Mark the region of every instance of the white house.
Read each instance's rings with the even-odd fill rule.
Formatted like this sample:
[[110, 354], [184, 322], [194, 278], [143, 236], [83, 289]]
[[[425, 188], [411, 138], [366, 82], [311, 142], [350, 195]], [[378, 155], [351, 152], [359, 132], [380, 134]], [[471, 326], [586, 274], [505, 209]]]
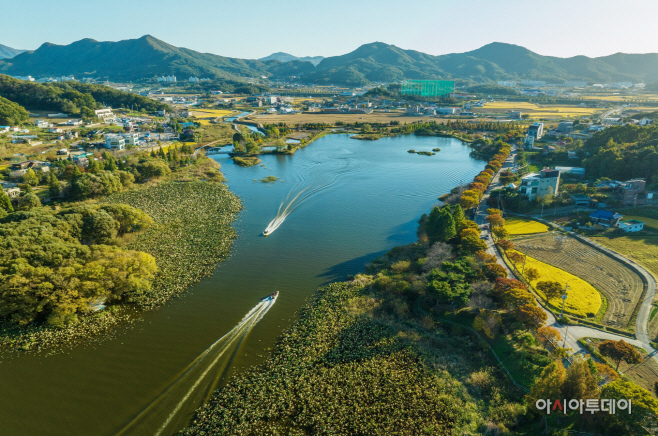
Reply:
[[137, 133], [124, 133], [120, 135], [122, 136], [126, 144], [134, 145], [138, 145], [139, 141], [139, 134]]
[[35, 127], [40, 128], [47, 128], [51, 125], [48, 122], [40, 119], [38, 119], [34, 121]]
[[645, 223], [637, 220], [628, 220], [626, 221], [620, 221], [618, 224], [618, 228], [619, 228], [626, 232], [637, 232], [642, 231]]
[[95, 117], [101, 119], [110, 118], [114, 116], [111, 108], [105, 108], [107, 109], [103, 109], [95, 110]]
[[105, 147], [111, 149], [121, 150], [125, 148], [125, 140], [122, 136], [116, 135], [106, 135], [105, 140]]

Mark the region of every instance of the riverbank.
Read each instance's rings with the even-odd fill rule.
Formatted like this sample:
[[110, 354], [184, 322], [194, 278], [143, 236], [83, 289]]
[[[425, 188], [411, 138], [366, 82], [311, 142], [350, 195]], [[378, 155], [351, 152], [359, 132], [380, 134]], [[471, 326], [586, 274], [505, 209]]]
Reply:
[[50, 327], [43, 323], [37, 323], [22, 327], [8, 322], [0, 323], [0, 352], [21, 351], [56, 353], [84, 342], [96, 342], [113, 336], [119, 327], [126, 326], [140, 318], [140, 310], [156, 308], [181, 293], [213, 271], [217, 263], [228, 257], [233, 241], [237, 236], [232, 226], [233, 221], [242, 207], [239, 199], [222, 183], [224, 179], [216, 162], [201, 155], [194, 164], [171, 174], [143, 185], [136, 185], [133, 189], [95, 200], [88, 200], [86, 204], [125, 204], [140, 209], [153, 219], [154, 225], [128, 242], [123, 248], [148, 253], [155, 257], [158, 268], [149, 291], [124, 296], [122, 303], [112, 305], [98, 312], [78, 314], [79, 322], [63, 327]]

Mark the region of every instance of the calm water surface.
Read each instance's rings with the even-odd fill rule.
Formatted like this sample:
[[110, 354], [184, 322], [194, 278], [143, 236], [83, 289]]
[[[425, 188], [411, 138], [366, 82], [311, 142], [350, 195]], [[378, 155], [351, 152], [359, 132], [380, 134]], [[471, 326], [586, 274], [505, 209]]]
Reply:
[[[211, 375], [220, 386], [226, 378], [264, 360], [282, 330], [292, 322], [295, 313], [321, 284], [361, 271], [367, 262], [394, 246], [414, 241], [417, 219], [438, 202], [436, 198], [460, 182], [468, 182], [483, 166], [482, 162], [469, 157], [469, 148], [455, 139], [407, 136], [370, 141], [358, 141], [341, 134], [325, 136], [292, 156], [262, 156], [263, 166], [244, 168], [234, 165], [226, 155], [211, 156], [221, 164], [231, 190], [241, 197], [245, 207], [235, 224], [240, 237], [235, 243], [231, 258], [218, 266], [213, 276], [196, 285], [185, 296], [154, 312], [147, 313], [135, 327], [100, 345], [80, 347], [56, 356], [23, 356], [0, 363], [0, 434], [25, 435], [113, 435], [125, 430], [125, 434], [155, 434], [161, 425], [163, 409], [153, 414], [148, 408], [204, 350], [229, 331], [265, 296], [276, 290], [281, 291], [278, 300], [243, 341]], [[273, 234], [264, 239], [260, 234], [276, 215], [283, 201], [292, 211]], [[195, 404], [184, 404], [163, 434], [171, 434], [174, 427], [181, 428], [192, 415]], [[125, 427], [146, 409], [153, 418], [140, 423], [140, 430]], [[407, 153], [407, 149], [430, 150], [437, 147], [442, 151], [431, 157]], [[254, 181], [273, 174], [282, 180], [270, 184]]]

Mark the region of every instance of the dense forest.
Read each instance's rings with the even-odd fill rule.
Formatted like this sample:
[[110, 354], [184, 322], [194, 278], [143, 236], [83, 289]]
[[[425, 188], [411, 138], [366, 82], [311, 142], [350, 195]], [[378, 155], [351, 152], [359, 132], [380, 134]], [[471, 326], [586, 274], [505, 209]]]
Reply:
[[170, 109], [167, 105], [139, 95], [120, 91], [103, 85], [87, 84], [75, 82], [38, 83], [19, 80], [5, 75], [0, 75], [0, 96], [27, 108], [35, 110], [47, 110], [58, 111], [70, 114], [78, 114], [84, 118], [95, 118], [94, 110], [107, 106], [116, 108], [125, 107], [130, 107], [137, 111], [153, 112], [157, 110]]
[[24, 107], [5, 98], [0, 97], [0, 125], [7, 125], [12, 126], [19, 125], [28, 121], [29, 119], [29, 114]]
[[591, 138], [584, 142], [582, 149], [587, 155], [582, 164], [585, 168], [589, 177], [595, 178], [604, 177], [617, 180], [627, 180], [633, 178], [645, 178], [648, 184], [655, 184], [658, 180], [658, 126], [641, 127], [633, 125], [610, 127], [596, 134]]

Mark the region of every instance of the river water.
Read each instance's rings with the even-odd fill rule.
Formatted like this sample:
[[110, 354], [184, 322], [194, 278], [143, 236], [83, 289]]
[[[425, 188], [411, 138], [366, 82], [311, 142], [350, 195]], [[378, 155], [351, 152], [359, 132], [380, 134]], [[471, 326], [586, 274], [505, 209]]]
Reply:
[[[396, 245], [414, 242], [417, 219], [438, 203], [437, 197], [456, 185], [470, 181], [484, 163], [469, 157], [469, 147], [452, 138], [403, 136], [372, 141], [352, 140], [346, 134], [324, 136], [292, 156], [262, 155], [262, 165], [248, 168], [237, 167], [226, 155], [212, 155], [221, 165], [231, 190], [241, 197], [245, 207], [235, 224], [239, 235], [229, 259], [218, 267], [213, 275], [192, 288], [187, 294], [156, 311], [144, 314], [141, 322], [112, 339], [93, 346], [82, 346], [55, 356], [25, 355], [0, 363], [0, 435], [96, 435], [171, 434], [186, 424], [197, 406], [210, 394], [212, 386], [221, 386], [226, 379], [252, 365], [262, 363], [281, 331], [292, 323], [296, 312], [322, 284], [362, 271], [366, 263]], [[263, 310], [258, 301], [276, 290], [281, 293], [275, 303]], [[261, 233], [276, 216], [279, 210], [290, 214], [280, 213], [276, 230], [266, 238]], [[441, 148], [434, 157], [407, 153], [407, 149], [427, 150]], [[272, 184], [255, 181], [271, 175], [280, 179]]]

